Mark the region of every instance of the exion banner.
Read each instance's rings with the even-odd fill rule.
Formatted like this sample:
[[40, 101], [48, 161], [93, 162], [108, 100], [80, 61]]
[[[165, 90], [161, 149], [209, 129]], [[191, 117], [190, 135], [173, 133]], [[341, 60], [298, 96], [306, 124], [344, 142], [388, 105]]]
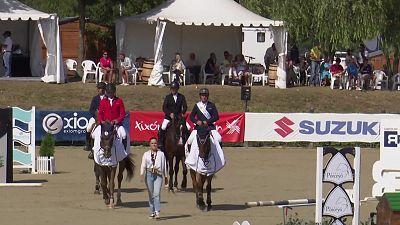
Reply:
[[380, 141], [380, 123], [382, 119], [400, 119], [400, 115], [392, 114], [345, 114], [323, 113], [318, 114], [314, 113], [246, 113], [245, 141], [270, 141], [293, 142], [297, 141], [320, 142], [330, 141], [335, 142], [366, 142], [371, 143]]
[[[152, 137], [157, 137], [158, 130], [162, 123], [164, 118], [164, 112], [143, 112], [135, 111], [131, 112], [130, 119], [130, 136], [131, 140], [136, 141], [148, 141]], [[220, 118], [216, 125], [217, 131], [221, 134], [223, 142], [243, 142], [244, 138], [245, 117], [245, 113], [219, 113]], [[193, 124], [189, 118], [189, 113], [186, 113], [187, 121], [193, 130]]]
[[[36, 111], [36, 140], [39, 141], [44, 137], [46, 133], [54, 134], [56, 141], [85, 141], [86, 128], [89, 120], [91, 116], [89, 112], [85, 111]], [[126, 130], [129, 131], [129, 113], [127, 113], [123, 124]]]

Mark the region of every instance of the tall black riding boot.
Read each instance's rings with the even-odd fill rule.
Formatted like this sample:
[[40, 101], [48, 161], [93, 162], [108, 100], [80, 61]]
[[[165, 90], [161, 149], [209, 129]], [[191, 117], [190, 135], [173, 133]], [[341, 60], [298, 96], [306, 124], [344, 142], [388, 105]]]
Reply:
[[91, 138], [92, 140], [90, 132], [86, 132], [85, 146], [84, 146], [83, 150], [87, 151], [91, 151]]
[[158, 134], [158, 148], [162, 150], [163, 152], [164, 148], [164, 143], [165, 135], [166, 131], [161, 129], [160, 127]]

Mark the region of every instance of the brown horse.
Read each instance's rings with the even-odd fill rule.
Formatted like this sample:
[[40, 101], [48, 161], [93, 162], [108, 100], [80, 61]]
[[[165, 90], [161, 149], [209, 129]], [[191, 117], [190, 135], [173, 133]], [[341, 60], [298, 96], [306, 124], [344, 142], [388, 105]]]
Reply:
[[[100, 166], [101, 170], [101, 185], [103, 193], [103, 199], [105, 200], [105, 204], [110, 208], [114, 208], [114, 183], [117, 167], [118, 166]], [[116, 151], [116, 147], [114, 145], [114, 138], [116, 138], [116, 131], [115, 127], [111, 123], [107, 121], [102, 125], [101, 130], [101, 136], [100, 145], [104, 152], [104, 158], [110, 158], [114, 152], [112, 150]], [[117, 201], [117, 205], [122, 204], [120, 191], [121, 187], [121, 183], [123, 179], [123, 171], [126, 170], [127, 174], [126, 180], [129, 181], [133, 178], [135, 166], [131, 152], [129, 155], [122, 160], [118, 162], [119, 169], [118, 172], [118, 184]]]
[[[204, 210], [205, 206], [203, 195], [203, 187], [205, 182], [207, 181], [206, 192], [207, 190], [207, 211], [211, 210], [212, 206], [211, 195], [211, 191], [212, 187], [211, 185], [213, 174], [208, 176], [195, 171], [195, 170], [190, 169], [190, 173], [192, 180], [194, 190], [196, 195], [196, 204], [199, 209]], [[199, 127], [197, 137], [196, 137], [199, 150], [199, 154], [198, 158], [203, 161], [205, 165], [210, 163], [209, 158], [211, 150], [210, 130], [206, 127]]]
[[[176, 116], [175, 119], [172, 119], [169, 126], [166, 131], [165, 142], [165, 151], [166, 157], [168, 161], [169, 175], [170, 176], [169, 183], [169, 190], [172, 191], [178, 190], [177, 185], [178, 187], [178, 182], [177, 178], [179, 170], [179, 163], [182, 162], [183, 172], [183, 176], [181, 185], [181, 189], [186, 189], [187, 185], [187, 168], [185, 162], [185, 156], [184, 143], [187, 139], [188, 133], [186, 126], [186, 121], [184, 117], [180, 116]], [[175, 157], [175, 166], [173, 165], [174, 161]]]

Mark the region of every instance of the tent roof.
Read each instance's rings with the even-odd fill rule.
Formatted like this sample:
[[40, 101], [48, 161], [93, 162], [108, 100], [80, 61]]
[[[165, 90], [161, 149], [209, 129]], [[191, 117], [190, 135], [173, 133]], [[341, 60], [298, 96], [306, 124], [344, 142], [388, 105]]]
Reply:
[[284, 25], [281, 21], [276, 21], [265, 18], [254, 13], [248, 10], [239, 4], [232, 0], [168, 0], [168, 1], [151, 10], [141, 14], [130, 17], [126, 17], [121, 20], [126, 21], [145, 21], [152, 23], [158, 20], [158, 19], [172, 22], [178, 25], [203, 25], [208, 26], [212, 25], [217, 26], [261, 26], [266, 27], [271, 25], [278, 26]]
[[1, 0], [0, 3], [0, 20], [27, 20], [31, 19], [33, 20], [37, 20], [41, 18], [50, 18], [52, 15], [34, 9], [16, 0]]

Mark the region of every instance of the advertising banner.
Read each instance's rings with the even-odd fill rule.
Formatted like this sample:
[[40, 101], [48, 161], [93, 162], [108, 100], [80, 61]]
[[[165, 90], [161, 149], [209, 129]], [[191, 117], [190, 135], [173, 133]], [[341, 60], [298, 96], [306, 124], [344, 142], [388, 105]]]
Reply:
[[[157, 137], [158, 130], [162, 123], [164, 118], [164, 112], [143, 112], [135, 111], [131, 112], [130, 119], [130, 136], [131, 140], [136, 141], [148, 141], [152, 137]], [[244, 138], [245, 117], [244, 113], [219, 113], [220, 118], [216, 125], [217, 130], [221, 134], [223, 142], [243, 142]], [[187, 117], [187, 121], [193, 130], [193, 124], [189, 118], [189, 112], [185, 116]]]
[[[85, 141], [86, 128], [89, 120], [91, 116], [88, 111], [36, 111], [36, 141], [40, 141], [47, 133], [53, 134], [56, 141]], [[123, 124], [127, 132], [129, 132], [129, 113], [127, 113]]]
[[245, 141], [270, 141], [293, 142], [297, 141], [320, 142], [364, 142], [371, 143], [380, 141], [380, 123], [382, 119], [400, 119], [400, 115], [394, 114], [346, 114], [324, 113], [246, 113]]

